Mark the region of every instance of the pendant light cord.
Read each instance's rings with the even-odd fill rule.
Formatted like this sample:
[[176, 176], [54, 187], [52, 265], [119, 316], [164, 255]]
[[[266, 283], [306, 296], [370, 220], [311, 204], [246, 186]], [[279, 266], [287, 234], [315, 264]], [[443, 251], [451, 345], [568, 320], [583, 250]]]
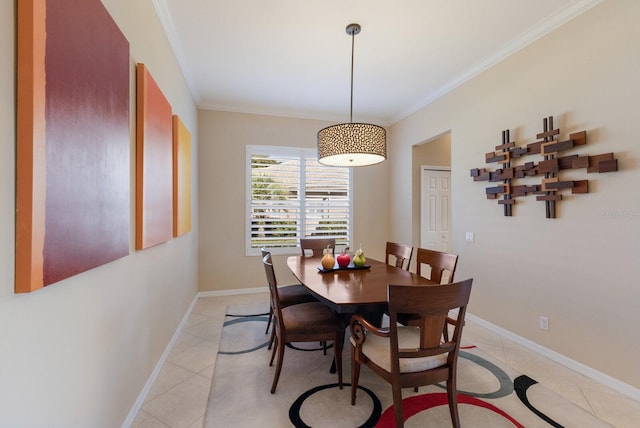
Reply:
[[353, 81], [354, 59], [354, 52], [355, 30], [351, 32], [352, 40], [352, 45], [351, 66], [351, 85], [350, 106], [350, 123], [354, 122], [353, 121], [352, 117], [353, 107]]

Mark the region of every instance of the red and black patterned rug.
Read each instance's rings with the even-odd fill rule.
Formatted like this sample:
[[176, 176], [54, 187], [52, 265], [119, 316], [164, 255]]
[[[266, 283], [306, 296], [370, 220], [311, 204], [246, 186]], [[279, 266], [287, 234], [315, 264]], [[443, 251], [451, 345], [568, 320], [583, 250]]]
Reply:
[[[261, 305], [241, 305], [229, 307], [223, 329], [204, 424], [206, 428], [229, 426], [238, 427], [395, 427], [391, 386], [371, 372], [367, 367], [362, 367], [356, 405], [350, 405], [350, 346], [347, 338], [343, 354], [344, 376], [344, 389], [338, 388], [336, 375], [330, 373], [333, 349], [324, 354], [318, 344], [292, 344], [286, 348], [281, 376], [275, 394], [269, 394], [275, 368], [268, 365], [271, 354], [267, 349], [269, 335], [265, 334], [268, 307], [266, 303]], [[491, 357], [473, 344], [465, 342], [458, 365], [459, 412], [462, 427], [585, 427], [594, 428], [611, 426], [547, 389], [525, 374], [519, 373]], [[417, 393], [410, 389], [403, 389], [403, 398], [406, 427], [451, 427], [444, 387], [440, 385], [420, 387]]]

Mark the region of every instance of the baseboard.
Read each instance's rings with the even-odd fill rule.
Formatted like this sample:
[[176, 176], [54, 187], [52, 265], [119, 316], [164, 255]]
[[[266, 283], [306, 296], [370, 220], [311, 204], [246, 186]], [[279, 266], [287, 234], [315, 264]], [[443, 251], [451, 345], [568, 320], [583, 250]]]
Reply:
[[264, 287], [237, 289], [220, 290], [212, 291], [204, 291], [198, 293], [198, 297], [214, 297], [236, 295], [248, 294], [259, 293], [268, 293], [268, 289], [265, 284]]
[[565, 356], [505, 329], [489, 322], [472, 314], [467, 313], [466, 318], [491, 331], [499, 335], [519, 344], [564, 366], [579, 373], [636, 401], [640, 402], [640, 389], [634, 387], [619, 380]]
[[129, 428], [132, 424], [136, 417], [150, 390], [168, 356], [184, 327], [199, 297], [199, 294], [197, 294], [188, 308], [173, 335], [155, 366], [152, 372], [131, 409], [127, 417], [123, 423], [121, 428]]

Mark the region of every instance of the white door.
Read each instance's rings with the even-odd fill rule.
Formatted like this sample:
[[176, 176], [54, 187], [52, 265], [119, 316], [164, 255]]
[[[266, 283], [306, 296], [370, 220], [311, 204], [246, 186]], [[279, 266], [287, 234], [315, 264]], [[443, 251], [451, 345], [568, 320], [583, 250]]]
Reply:
[[449, 169], [439, 168], [421, 167], [421, 217], [420, 226], [421, 240], [420, 238], [421, 247], [434, 250], [446, 252], [450, 252], [450, 185], [451, 173]]

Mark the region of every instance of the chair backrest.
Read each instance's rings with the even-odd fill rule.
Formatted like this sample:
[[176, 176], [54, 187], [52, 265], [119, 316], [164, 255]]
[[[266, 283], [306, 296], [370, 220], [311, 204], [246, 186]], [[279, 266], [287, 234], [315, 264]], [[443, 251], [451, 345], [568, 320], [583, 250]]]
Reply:
[[270, 294], [271, 307], [272, 307], [276, 320], [279, 320], [281, 316], [280, 313], [281, 308], [280, 306], [277, 282], [273, 265], [272, 260], [271, 253], [263, 250], [263, 254], [265, 254], [263, 258], [263, 263], [265, 270], [265, 272], [268, 283]]
[[335, 238], [300, 238], [300, 244], [301, 250], [303, 257], [308, 255], [305, 250], [311, 250], [311, 257], [322, 257], [324, 250], [329, 246], [332, 251], [332, 254], [335, 254]]
[[[410, 264], [413, 251], [413, 247], [407, 245], [390, 242], [386, 243], [385, 259], [385, 263], [389, 264], [393, 264], [394, 266], [405, 270], [409, 270], [409, 266]], [[394, 256], [395, 260], [395, 263], [390, 263], [390, 256]]]
[[[390, 325], [392, 368], [398, 369], [397, 359], [402, 358], [418, 358], [448, 353], [448, 363], [452, 365], [458, 354], [466, 310], [470, 295], [473, 278], [451, 284], [445, 287], [435, 286], [420, 286], [388, 285], [388, 298]], [[415, 349], [398, 349], [398, 328], [417, 328], [398, 326], [398, 314], [410, 314], [413, 319], [412, 326], [417, 326], [420, 330], [420, 347]], [[454, 331], [449, 342], [441, 343], [442, 334], [449, 311], [454, 309], [458, 309]]]
[[422, 265], [425, 264], [430, 266], [430, 274], [429, 279], [440, 284], [449, 284], [453, 283], [456, 266], [457, 265], [458, 255], [426, 249], [418, 248], [416, 252], [416, 271], [417, 275], [422, 276]]

